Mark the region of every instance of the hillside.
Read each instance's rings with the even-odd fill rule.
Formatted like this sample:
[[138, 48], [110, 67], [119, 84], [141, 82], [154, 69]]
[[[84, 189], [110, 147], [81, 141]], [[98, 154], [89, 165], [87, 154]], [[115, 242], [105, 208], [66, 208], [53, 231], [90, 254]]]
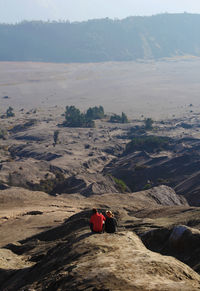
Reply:
[[140, 59], [155, 59], [178, 56], [189, 55], [199, 56], [200, 52], [200, 38], [198, 29], [200, 25], [200, 15], [190, 14], [185, 13], [183, 14], [164, 14], [147, 17], [131, 17], [121, 20], [102, 19], [83, 22], [41, 22], [43, 21], [24, 22], [14, 25], [0, 24], [0, 37], [1, 41], [0, 50], [0, 61], [34, 61], [57, 62], [93, 62], [116, 61], [128, 61]]
[[[1, 123], [0, 130], [0, 291], [60, 290], [117, 291], [123, 290], [158, 291], [191, 291], [200, 290], [200, 187], [199, 179], [200, 153], [200, 143], [199, 62], [196, 58], [178, 61], [106, 63], [80, 64], [52, 64], [25, 62], [0, 62], [1, 73], [0, 84], [1, 89], [0, 100]], [[95, 119], [92, 128], [65, 127], [66, 116], [65, 107], [74, 104], [79, 108], [84, 116], [88, 107], [102, 104], [105, 108], [105, 114], [102, 119]], [[89, 220], [93, 206], [105, 215], [107, 209], [112, 210], [118, 222], [117, 233], [92, 234], [89, 227]], [[116, 112], [126, 111], [133, 110], [134, 114], [128, 114], [129, 123], [111, 123], [110, 116]], [[152, 128], [145, 127], [148, 116], [153, 118]], [[146, 85], [147, 94], [143, 92], [143, 101], [140, 93]], [[155, 115], [154, 107], [160, 115]]]
[[[183, 226], [173, 227], [173, 223], [184, 221], [196, 213], [198, 218], [200, 210], [183, 207], [171, 207], [149, 210], [149, 214], [154, 215], [154, 219], [137, 219], [138, 211], [132, 211], [121, 208], [117, 215], [120, 226], [117, 234], [92, 234], [87, 227], [91, 211], [82, 211], [71, 217], [59, 226], [14, 244], [10, 244], [0, 249], [1, 256], [0, 265], [1, 269], [0, 276], [0, 282], [2, 290], [71, 290], [108, 291], [131, 290], [151, 291], [200, 290], [200, 277], [198, 273], [199, 264], [196, 258], [199, 254], [199, 242], [200, 234], [199, 230]], [[165, 253], [168, 254], [173, 251], [173, 255], [179, 254], [177, 247], [182, 246], [182, 262], [187, 256], [186, 265], [171, 256], [164, 256], [156, 252], [155, 245], [163, 244], [165, 240]], [[143, 245], [149, 243], [149, 248], [154, 240], [154, 253]], [[137, 228], [144, 237], [142, 242], [139, 236], [132, 231], [138, 233]], [[173, 216], [171, 225], [165, 216]], [[144, 225], [151, 231], [144, 231]]]

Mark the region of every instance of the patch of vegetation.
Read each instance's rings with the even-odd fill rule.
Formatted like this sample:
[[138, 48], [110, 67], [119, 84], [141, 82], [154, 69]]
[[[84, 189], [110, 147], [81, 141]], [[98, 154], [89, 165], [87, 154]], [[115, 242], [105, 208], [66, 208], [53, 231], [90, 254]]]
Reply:
[[123, 193], [126, 192], [127, 188], [127, 186], [124, 181], [115, 177], [113, 177], [115, 184], [116, 182], [117, 187], [119, 190], [119, 191]]
[[143, 190], [147, 190], [151, 188], [153, 186], [149, 183], [148, 183], [144, 186]]
[[8, 109], [7, 109], [5, 114], [1, 115], [2, 120], [3, 119], [13, 117], [15, 116], [15, 113], [12, 111], [14, 110], [10, 105]]
[[136, 125], [137, 126], [134, 126], [130, 128], [129, 129], [127, 132], [126, 136], [125, 134], [125, 139], [130, 139], [130, 140], [137, 136], [141, 136], [146, 134], [146, 132], [144, 128], [144, 126], [140, 126]]
[[128, 123], [128, 119], [125, 113], [123, 111], [121, 115], [122, 116], [115, 114], [114, 114], [110, 117], [109, 122], [114, 123]]
[[6, 114], [7, 118], [15, 116], [15, 115], [13, 111], [14, 110], [11, 106], [7, 109]]
[[105, 117], [104, 110], [105, 109], [101, 106], [97, 107], [96, 105], [95, 107], [89, 108], [86, 113], [86, 117], [89, 119], [95, 120], [97, 119], [101, 119]]
[[27, 186], [30, 190], [35, 191], [41, 191], [45, 192], [49, 194], [54, 194], [54, 189], [60, 184], [62, 184], [65, 180], [65, 178], [63, 174], [59, 172], [58, 171], [55, 175], [55, 178], [46, 179], [40, 180], [40, 184], [33, 184], [29, 182], [28, 181]]
[[162, 150], [165, 150], [169, 148], [169, 144], [171, 140], [169, 137], [153, 136], [142, 136], [138, 137], [133, 138], [133, 140], [126, 145], [126, 148], [124, 153], [130, 153], [136, 151], [137, 151], [158, 152]]
[[149, 118], [146, 118], [144, 121], [144, 126], [145, 130], [152, 130], [153, 128], [153, 123], [154, 123], [153, 119]]
[[54, 141], [54, 145], [53, 143], [54, 147], [56, 145], [58, 141], [59, 132], [60, 131], [56, 130], [55, 129], [53, 137]]
[[157, 181], [159, 184], [169, 184], [169, 180], [161, 178], [158, 178]]
[[76, 127], [91, 128], [95, 127], [95, 125], [94, 121], [90, 118], [87, 117], [86, 114], [80, 112], [80, 110], [74, 106], [66, 106], [65, 117], [65, 121], [63, 122], [63, 126], [68, 127]]

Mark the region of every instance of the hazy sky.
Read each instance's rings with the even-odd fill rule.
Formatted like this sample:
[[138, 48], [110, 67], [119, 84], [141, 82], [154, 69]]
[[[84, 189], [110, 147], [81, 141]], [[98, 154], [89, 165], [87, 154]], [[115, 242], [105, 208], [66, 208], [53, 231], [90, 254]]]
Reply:
[[24, 20], [63, 20], [78, 21], [96, 18], [103, 18], [107, 17], [114, 18], [123, 18], [134, 15], [149, 15], [167, 12], [172, 13], [188, 12], [193, 13], [200, 13], [200, 0], [0, 0], [0, 22], [18, 22]]

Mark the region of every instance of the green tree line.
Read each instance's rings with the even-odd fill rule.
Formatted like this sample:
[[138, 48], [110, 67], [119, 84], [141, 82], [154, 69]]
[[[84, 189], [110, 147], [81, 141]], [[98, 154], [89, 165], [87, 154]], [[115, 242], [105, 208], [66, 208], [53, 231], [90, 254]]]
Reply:
[[122, 20], [100, 19], [81, 22], [44, 22], [40, 21], [24, 22], [13, 25], [9, 24], [0, 24], [0, 61], [34, 61], [57, 62], [90, 62], [113, 61], [126, 61], [140, 59], [158, 58], [169, 57], [179, 55], [192, 55], [199, 56], [200, 50], [200, 36], [199, 32], [200, 22], [200, 15], [183, 13], [184, 14], [163, 14], [146, 17], [136, 16], [127, 18]]

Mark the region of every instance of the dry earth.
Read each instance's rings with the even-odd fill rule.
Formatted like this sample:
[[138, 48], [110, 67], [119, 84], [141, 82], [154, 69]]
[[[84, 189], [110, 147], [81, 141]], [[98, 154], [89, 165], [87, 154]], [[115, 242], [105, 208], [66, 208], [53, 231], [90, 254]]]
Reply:
[[[1, 129], [8, 130], [5, 138], [0, 141], [0, 290], [90, 290], [94, 291], [141, 290], [184, 290], [191, 291], [200, 289], [200, 209], [194, 206], [200, 206], [199, 175], [200, 102], [198, 97], [199, 91], [199, 59], [164, 62], [146, 63], [61, 64], [15, 63], [0, 63], [0, 107], [2, 115], [11, 104], [15, 112], [15, 117], [1, 119]], [[84, 110], [93, 105], [103, 105], [107, 113], [125, 111], [131, 119], [129, 124], [110, 124], [106, 120], [96, 121], [96, 127], [92, 129], [70, 128], [58, 127], [64, 120], [63, 114], [66, 106], [72, 104]], [[127, 155], [123, 154], [126, 145], [142, 127], [144, 117], [150, 116], [157, 120], [149, 134], [173, 137], [173, 147], [169, 150], [150, 153], [143, 151], [135, 152]], [[88, 225], [90, 210], [94, 205], [104, 213], [108, 209], [113, 209], [119, 225], [117, 234], [90, 235]], [[125, 189], [118, 184], [113, 176], [124, 179], [129, 187]], [[53, 146], [53, 132], [58, 129], [59, 133], [58, 143]], [[136, 180], [138, 192], [132, 193], [132, 184]], [[151, 185], [152, 189], [141, 191], [147, 183]], [[162, 181], [158, 182], [162, 172]], [[171, 188], [165, 185], [173, 187], [179, 195]]]
[[[0, 238], [1, 236], [0, 282], [2, 290], [138, 290], [200, 290], [200, 276], [186, 265], [188, 265], [199, 272], [200, 238], [200, 209], [188, 206], [187, 202], [167, 186], [160, 186], [142, 192], [121, 194], [115, 193], [96, 195], [85, 197], [79, 194], [64, 194], [58, 197], [53, 197], [41, 192], [34, 192], [19, 188], [6, 189], [1, 191], [1, 213], [8, 216], [1, 216]], [[103, 213], [111, 207], [118, 221], [118, 232], [112, 235], [108, 234], [91, 235], [88, 225], [90, 214], [90, 210], [95, 204]], [[36, 233], [34, 237], [26, 238]], [[175, 256], [177, 260], [168, 255]], [[78, 213], [72, 217], [72, 213]], [[146, 249], [145, 244], [150, 250]]]
[[[161, 210], [155, 202], [149, 203], [148, 211], [154, 214], [154, 219], [149, 218], [144, 220], [136, 218], [138, 211], [135, 206], [135, 211], [127, 209], [127, 202], [130, 204], [132, 194], [129, 194], [129, 199], [126, 198], [126, 204], [123, 208], [123, 199], [120, 199], [121, 205], [113, 206], [119, 224], [119, 228], [117, 234], [91, 234], [88, 228], [88, 223], [90, 211], [83, 211], [71, 217], [59, 226], [50, 230], [14, 244], [10, 244], [1, 249], [2, 256], [1, 263], [2, 267], [0, 279], [2, 290], [115, 290], [153, 290], [200, 290], [200, 276], [189, 267], [172, 257], [168, 256], [164, 256], [151, 251], [146, 248], [139, 237], [133, 232], [139, 230], [146, 235], [150, 232], [146, 229], [160, 230], [163, 234], [160, 238], [165, 237], [166, 241], [169, 245], [168, 249], [174, 249], [181, 246], [185, 240], [190, 238], [190, 243], [198, 238], [195, 245], [193, 243], [193, 251], [187, 244], [187, 249], [191, 249], [186, 255], [192, 257], [194, 251], [199, 252], [199, 248], [200, 230], [192, 231], [185, 225], [185, 231], [180, 232], [183, 226], [174, 227], [173, 224], [177, 224], [182, 220], [194, 216], [194, 211], [196, 211], [196, 217], [199, 216], [199, 209], [191, 209], [187, 206], [165, 207]], [[175, 217], [169, 222], [167, 217], [171, 214]], [[110, 205], [112, 198], [106, 195], [108, 199]], [[169, 232], [166, 239], [166, 229]], [[157, 234], [154, 241], [160, 237]], [[150, 211], [149, 207], [155, 208]], [[192, 210], [193, 213], [187, 214]], [[145, 225], [146, 230], [142, 229]], [[156, 218], [156, 212], [159, 213]], [[187, 212], [186, 216], [183, 214]], [[181, 237], [185, 234], [184, 238]]]
[[12, 188], [0, 191], [0, 220], [1, 224], [0, 229], [0, 238], [1, 236], [0, 246], [23, 239], [41, 231], [50, 228], [63, 222], [67, 218], [76, 213], [86, 208], [91, 208], [95, 206], [107, 208], [111, 207], [118, 211], [129, 206], [129, 211], [143, 209], [147, 204], [157, 206], [158, 203], [162, 205], [188, 205], [186, 201], [175, 194], [175, 192], [170, 188], [166, 186], [161, 186], [158, 188], [144, 192], [128, 194], [130, 193], [123, 194], [115, 193], [104, 194], [85, 197], [79, 194], [62, 195], [55, 198], [43, 192], [35, 192], [20, 188]]
[[[141, 118], [142, 115], [156, 119], [171, 118], [175, 115], [179, 117], [190, 113], [188, 106], [191, 102], [195, 107], [195, 112], [200, 112], [200, 103], [199, 99], [200, 83], [199, 58], [182, 58], [166, 61], [137, 63], [135, 62], [75, 64], [27, 63], [0, 62], [0, 109], [4, 108], [10, 104], [15, 108], [31, 108], [38, 107], [43, 108], [57, 105], [61, 107], [68, 105], [77, 105], [82, 109], [86, 110], [89, 106], [103, 105], [107, 112], [113, 112], [118, 113], [122, 111], [126, 112], [130, 118]], [[3, 96], [7, 96], [11, 99], [2, 99]]]

